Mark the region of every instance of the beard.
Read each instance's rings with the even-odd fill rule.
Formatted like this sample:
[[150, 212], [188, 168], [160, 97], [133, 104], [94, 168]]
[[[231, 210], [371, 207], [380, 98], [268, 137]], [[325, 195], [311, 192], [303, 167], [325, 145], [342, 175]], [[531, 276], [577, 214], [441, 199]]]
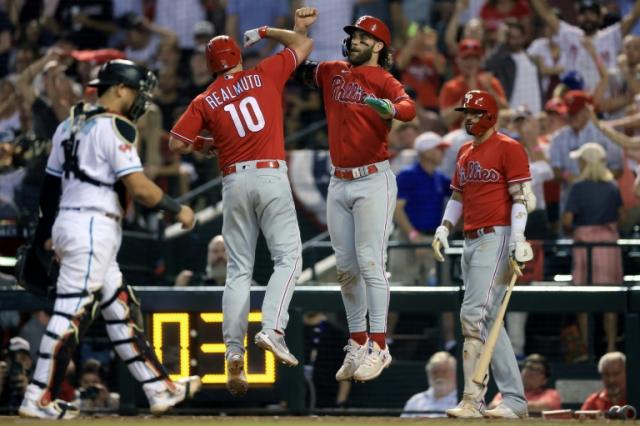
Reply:
[[472, 136], [474, 136], [473, 135], [471, 130], [474, 125], [474, 123], [473, 122], [469, 120], [465, 120], [464, 123], [464, 127], [467, 133], [468, 134]]
[[448, 380], [440, 378], [441, 379], [436, 379], [431, 382], [430, 386], [434, 389], [434, 394], [440, 397], [444, 396], [448, 394], [453, 391], [454, 387]]
[[361, 65], [367, 62], [371, 59], [373, 51], [373, 47], [369, 47], [357, 52], [351, 51], [349, 55], [348, 60], [352, 65], [357, 66]]
[[226, 264], [221, 262], [211, 265], [207, 265], [205, 273], [208, 279], [213, 279], [219, 285], [224, 285], [226, 280]]

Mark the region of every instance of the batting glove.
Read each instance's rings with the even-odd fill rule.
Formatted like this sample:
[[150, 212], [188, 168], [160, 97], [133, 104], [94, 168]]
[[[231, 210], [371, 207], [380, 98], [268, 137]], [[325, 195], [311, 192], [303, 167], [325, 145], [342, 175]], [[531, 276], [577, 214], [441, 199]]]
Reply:
[[[523, 241], [517, 241], [510, 244], [510, 252], [509, 259], [512, 270], [519, 276], [523, 275], [522, 271], [525, 263], [533, 259], [533, 253], [532, 248], [529, 242]], [[513, 249], [511, 247], [513, 243]]]
[[436, 229], [432, 243], [432, 247], [434, 252], [434, 257], [436, 261], [440, 262], [444, 262], [445, 259], [443, 253], [440, 251], [442, 246], [445, 250], [449, 249], [449, 245], [448, 241], [449, 231], [447, 227], [442, 225]]
[[244, 47], [246, 48], [251, 46], [259, 41], [265, 37], [266, 37], [267, 25], [262, 27], [253, 29], [245, 31], [244, 36]]
[[390, 100], [386, 99], [382, 99], [371, 96], [367, 96], [364, 100], [365, 103], [379, 113], [382, 118], [387, 119], [392, 119], [395, 115], [395, 108]]

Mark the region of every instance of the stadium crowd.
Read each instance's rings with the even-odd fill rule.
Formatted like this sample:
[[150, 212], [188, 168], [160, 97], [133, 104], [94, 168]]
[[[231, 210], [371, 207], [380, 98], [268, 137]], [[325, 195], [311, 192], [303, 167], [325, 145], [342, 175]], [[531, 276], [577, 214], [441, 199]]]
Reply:
[[[0, 222], [28, 229], [37, 220], [39, 191], [52, 135], [77, 101], [95, 102], [97, 93], [87, 84], [106, 60], [127, 58], [151, 68], [159, 78], [153, 106], [139, 122], [138, 148], [147, 175], [173, 196], [180, 195], [219, 176], [217, 160], [200, 155], [181, 156], [168, 150], [168, 132], [192, 99], [212, 83], [204, 55], [205, 44], [215, 35], [228, 34], [240, 41], [245, 30], [264, 25], [292, 28], [292, 11], [304, 5], [318, 8], [319, 19], [309, 32], [315, 43], [311, 61], [340, 60], [343, 28], [359, 16], [369, 14], [384, 20], [392, 30], [394, 63], [391, 72], [398, 77], [417, 104], [419, 114], [412, 123], [393, 122], [389, 140], [393, 168], [399, 178], [394, 240], [424, 244], [434, 235], [449, 195], [457, 150], [469, 137], [460, 127], [462, 114], [455, 111], [468, 89], [485, 89], [497, 98], [500, 106], [499, 129], [523, 144], [529, 156], [538, 208], [530, 215], [526, 236], [535, 241], [567, 236], [583, 242], [610, 242], [637, 232], [640, 213], [640, 1], [626, 0], [299, 0], [261, 0], [259, 9], [252, 0], [181, 0], [178, 8], [175, 0], [0, 0]], [[324, 119], [321, 95], [292, 80], [285, 91], [287, 150], [327, 150], [326, 127], [295, 136]], [[619, 248], [593, 249], [592, 271], [588, 273], [585, 249], [573, 250], [573, 283], [618, 284], [624, 279]], [[433, 285], [437, 280], [430, 251], [420, 247], [409, 253], [400, 249], [390, 254], [391, 280], [409, 285]], [[177, 277], [175, 284], [224, 283], [226, 258], [222, 237], [212, 239], [208, 265], [201, 281], [188, 269]], [[32, 353], [38, 339], [8, 342], [19, 329], [47, 320], [37, 313], [27, 322], [2, 315], [3, 345], [12, 352]], [[98, 389], [94, 396], [111, 409], [118, 403], [101, 382], [102, 367], [84, 363], [79, 385]], [[516, 354], [524, 358], [526, 314], [511, 313], [507, 323]], [[154, 230], [154, 215], [130, 203], [124, 225], [125, 229]], [[244, 67], [249, 68], [281, 47], [266, 41], [244, 50]], [[527, 358], [522, 376], [533, 375], [543, 387], [550, 372], [545, 360]], [[617, 350], [617, 316], [605, 313], [606, 352]], [[521, 283], [541, 280], [544, 263], [542, 246], [533, 245], [538, 256]], [[587, 343], [587, 320], [578, 317], [579, 333]], [[15, 255], [15, 247], [2, 244], [0, 255]], [[205, 206], [207, 199], [195, 199], [196, 208]], [[16, 396], [4, 389], [5, 403]], [[606, 362], [625, 363], [623, 355]], [[78, 391], [71, 399], [88, 394]], [[598, 370], [608, 370], [605, 361]]]

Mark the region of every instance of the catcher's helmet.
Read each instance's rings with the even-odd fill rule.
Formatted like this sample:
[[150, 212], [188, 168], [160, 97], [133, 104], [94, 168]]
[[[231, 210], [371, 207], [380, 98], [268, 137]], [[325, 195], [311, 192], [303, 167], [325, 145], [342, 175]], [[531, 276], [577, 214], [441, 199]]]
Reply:
[[207, 64], [211, 72], [216, 73], [222, 72], [230, 69], [238, 65], [241, 60], [241, 52], [236, 42], [231, 37], [224, 35], [213, 37], [207, 44], [206, 49]]
[[480, 111], [484, 112], [483, 116], [469, 130], [468, 128], [469, 133], [475, 136], [479, 136], [485, 133], [489, 129], [495, 125], [497, 121], [498, 111], [498, 107], [495, 99], [492, 95], [485, 91], [477, 90], [472, 90], [465, 93], [463, 104], [461, 107], [455, 108], [456, 111], [465, 112], [469, 110], [476, 111]]
[[354, 25], [348, 25], [343, 28], [345, 32], [351, 36], [354, 30], [361, 30], [371, 35], [384, 43], [386, 47], [390, 47], [391, 43], [391, 37], [389, 29], [384, 22], [377, 18], [368, 15], [364, 15], [357, 19]]
[[115, 59], [104, 64], [100, 69], [96, 79], [90, 81], [87, 85], [97, 87], [108, 87], [119, 84], [123, 84], [140, 92], [130, 109], [126, 114], [130, 119], [135, 120], [141, 116], [145, 112], [149, 105], [152, 96], [152, 92], [156, 85], [157, 81], [155, 75], [144, 67], [129, 60], [119, 59]]

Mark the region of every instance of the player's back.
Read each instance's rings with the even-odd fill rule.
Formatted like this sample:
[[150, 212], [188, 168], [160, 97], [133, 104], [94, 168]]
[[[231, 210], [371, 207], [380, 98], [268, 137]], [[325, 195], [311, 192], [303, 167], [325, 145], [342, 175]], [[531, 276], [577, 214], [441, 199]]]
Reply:
[[214, 145], [218, 152], [222, 168], [239, 162], [266, 159], [285, 160], [282, 98], [284, 85], [296, 65], [295, 53], [290, 49], [286, 49], [260, 62], [255, 69], [245, 70], [220, 76], [201, 94], [194, 100], [185, 114], [174, 128], [174, 133], [179, 132], [184, 119], [197, 116], [201, 119], [201, 128], [209, 130], [214, 140]]

